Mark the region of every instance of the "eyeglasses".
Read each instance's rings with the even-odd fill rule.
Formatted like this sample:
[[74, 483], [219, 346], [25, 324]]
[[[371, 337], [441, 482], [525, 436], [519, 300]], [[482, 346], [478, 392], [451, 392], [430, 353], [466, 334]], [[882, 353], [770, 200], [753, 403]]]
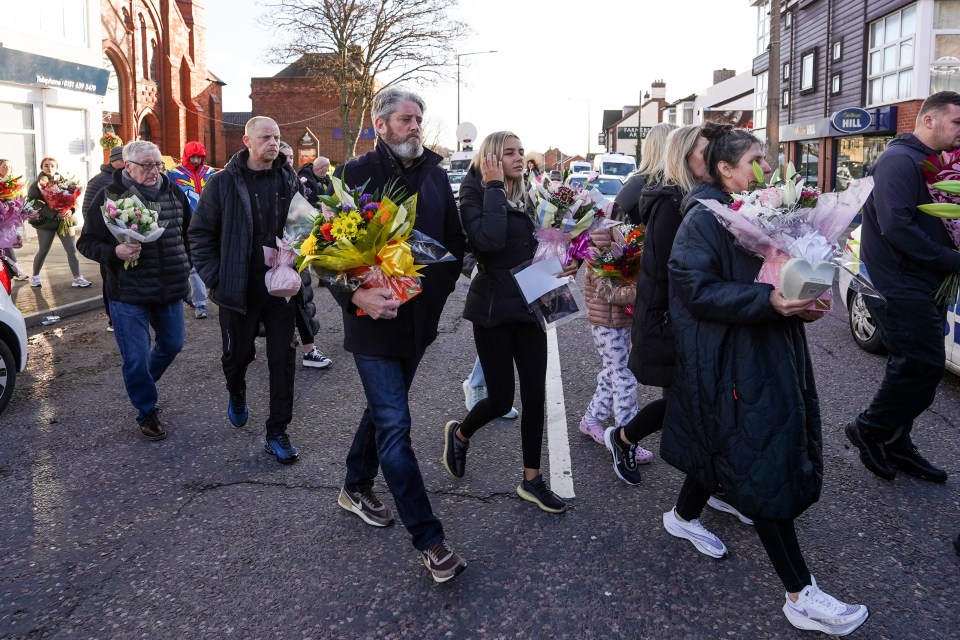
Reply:
[[148, 163], [142, 163], [131, 160], [128, 161], [133, 164], [137, 165], [148, 171], [154, 170], [161, 171], [165, 166], [164, 162]]

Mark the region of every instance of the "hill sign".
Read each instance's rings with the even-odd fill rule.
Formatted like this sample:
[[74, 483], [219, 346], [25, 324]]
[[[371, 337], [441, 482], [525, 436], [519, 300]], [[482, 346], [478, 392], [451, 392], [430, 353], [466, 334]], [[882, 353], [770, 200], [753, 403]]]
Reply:
[[831, 123], [834, 129], [842, 133], [854, 134], [862, 132], [868, 129], [872, 124], [872, 117], [869, 112], [861, 108], [854, 107], [840, 110], [834, 113], [831, 117]]

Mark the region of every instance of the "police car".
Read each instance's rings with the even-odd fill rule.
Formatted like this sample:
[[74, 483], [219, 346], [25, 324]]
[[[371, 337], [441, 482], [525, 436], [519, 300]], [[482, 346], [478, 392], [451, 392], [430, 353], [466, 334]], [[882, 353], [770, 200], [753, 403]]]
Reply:
[[[854, 283], [854, 277], [844, 269], [839, 269], [838, 286], [841, 298], [848, 314], [849, 326], [853, 338], [859, 347], [870, 353], [886, 354], [886, 349], [881, 340], [875, 323], [864, 302], [862, 294]], [[950, 305], [947, 310], [947, 319], [944, 329], [946, 361], [946, 369], [960, 376], [960, 318], [957, 317], [955, 305]], [[859, 257], [861, 227], [857, 226], [849, 236], [845, 249], [845, 253], [851, 272], [858, 273], [860, 268]]]
[[0, 256], [0, 414], [12, 398], [16, 383], [17, 375], [24, 370], [27, 360], [27, 334], [24, 317], [14, 304], [10, 296], [14, 274], [13, 270], [4, 257]]

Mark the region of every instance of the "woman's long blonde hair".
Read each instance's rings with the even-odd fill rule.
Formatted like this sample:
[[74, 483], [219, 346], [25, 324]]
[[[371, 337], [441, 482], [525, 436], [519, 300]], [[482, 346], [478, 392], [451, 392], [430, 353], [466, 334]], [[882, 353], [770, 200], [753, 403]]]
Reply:
[[694, 175], [689, 168], [688, 159], [694, 150], [701, 135], [701, 127], [696, 125], [689, 125], [671, 131], [667, 139], [663, 165], [664, 171], [664, 184], [677, 186], [685, 193], [689, 192], [701, 179]]
[[635, 173], [645, 176], [648, 186], [662, 181], [664, 168], [664, 153], [668, 135], [678, 127], [669, 123], [659, 123], [651, 128], [643, 142], [641, 159], [640, 164]]
[[[471, 164], [476, 171], [478, 175], [482, 177], [482, 165], [483, 159], [487, 154], [492, 154], [498, 159], [502, 159], [506, 139], [512, 137], [519, 140], [519, 136], [509, 131], [498, 131], [490, 134], [481, 142]], [[523, 179], [516, 180], [505, 177], [505, 189], [508, 199], [516, 203], [525, 203], [527, 189]]]

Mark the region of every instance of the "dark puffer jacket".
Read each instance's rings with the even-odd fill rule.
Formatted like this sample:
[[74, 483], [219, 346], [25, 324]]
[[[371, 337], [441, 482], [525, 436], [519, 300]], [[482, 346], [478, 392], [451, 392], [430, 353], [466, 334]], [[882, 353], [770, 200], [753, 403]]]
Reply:
[[[89, 181], [85, 189], [82, 206], [82, 212], [85, 219], [88, 216], [94, 199], [100, 190], [112, 182], [115, 174], [120, 170], [114, 168], [111, 164], [107, 163], [100, 166], [100, 172]], [[100, 211], [94, 211], [95, 215], [100, 215]]]
[[640, 383], [651, 386], [671, 387], [676, 356], [673, 325], [670, 319], [668, 293], [668, 262], [676, 234], [682, 220], [680, 209], [681, 195], [679, 187], [654, 185], [644, 189], [639, 205], [639, 222], [646, 227], [643, 252], [637, 281], [631, 337], [632, 345], [628, 365]]
[[417, 194], [415, 228], [441, 243], [457, 260], [425, 266], [422, 272], [422, 293], [400, 306], [396, 318], [375, 320], [366, 315], [358, 317], [349, 293], [331, 291], [342, 309], [344, 325], [344, 349], [356, 354], [385, 357], [407, 358], [419, 355], [437, 338], [440, 317], [447, 298], [454, 288], [460, 273], [465, 242], [450, 184], [444, 170], [439, 167], [441, 156], [425, 148], [423, 154], [410, 168], [405, 167], [384, 142], [378, 139], [374, 150], [337, 167], [335, 174], [350, 188], [365, 185], [370, 193], [382, 190], [389, 180], [396, 179], [409, 195]]
[[311, 205], [317, 206], [320, 195], [333, 195], [333, 186], [329, 177], [326, 175], [319, 179], [314, 172], [312, 163], [306, 163], [298, 169], [298, 178], [301, 185], [301, 192]]
[[[233, 156], [223, 171], [217, 172], [207, 181], [190, 225], [189, 236], [193, 263], [208, 289], [210, 297], [217, 305], [241, 313], [246, 313], [247, 288], [251, 270], [251, 260], [263, 261], [262, 247], [253, 247], [254, 225], [250, 196], [242, 171], [249, 159], [249, 150], [244, 149]], [[271, 170], [281, 173], [283, 190], [276, 194], [279, 216], [276, 232], [281, 235], [291, 200], [298, 189], [298, 179], [281, 153], [273, 162]]]
[[460, 197], [460, 216], [470, 245], [477, 260], [479, 272], [472, 280], [465, 304], [464, 318], [479, 326], [490, 327], [511, 322], [536, 322], [535, 316], [530, 312], [510, 271], [514, 267], [533, 258], [537, 243], [533, 235], [535, 227], [532, 216], [532, 203], [526, 202], [528, 211], [520, 210], [508, 201], [502, 182], [496, 182], [484, 187], [475, 168], [471, 167], [461, 184]]
[[[101, 189], [91, 203], [77, 246], [82, 255], [106, 267], [106, 294], [109, 299], [124, 303], [149, 306], [170, 304], [186, 297], [190, 291], [188, 281], [190, 264], [186, 241], [186, 231], [190, 221], [189, 204], [180, 189], [169, 182], [165, 175], [160, 174], [160, 191], [157, 199], [151, 201], [133, 188], [129, 188], [122, 183], [122, 171], [116, 171], [112, 182]], [[137, 265], [124, 270], [124, 261], [116, 256], [115, 249], [119, 243], [106, 227], [100, 210], [106, 199], [115, 200], [134, 194], [146, 205], [155, 204], [159, 207], [159, 222], [166, 222], [165, 231], [159, 239], [142, 245], [140, 257]]]
[[732, 503], [748, 516], [792, 520], [820, 498], [823, 474], [821, 425], [818, 398], [802, 319], [778, 315], [768, 300], [772, 286], [754, 282], [763, 261], [737, 247], [731, 235], [696, 198], [729, 201], [718, 188], [706, 185], [694, 189], [684, 200], [685, 217], [679, 229], [669, 263], [670, 311], [675, 331], [678, 361], [663, 427], [661, 455], [668, 463], [697, 479], [710, 492], [721, 483]]

